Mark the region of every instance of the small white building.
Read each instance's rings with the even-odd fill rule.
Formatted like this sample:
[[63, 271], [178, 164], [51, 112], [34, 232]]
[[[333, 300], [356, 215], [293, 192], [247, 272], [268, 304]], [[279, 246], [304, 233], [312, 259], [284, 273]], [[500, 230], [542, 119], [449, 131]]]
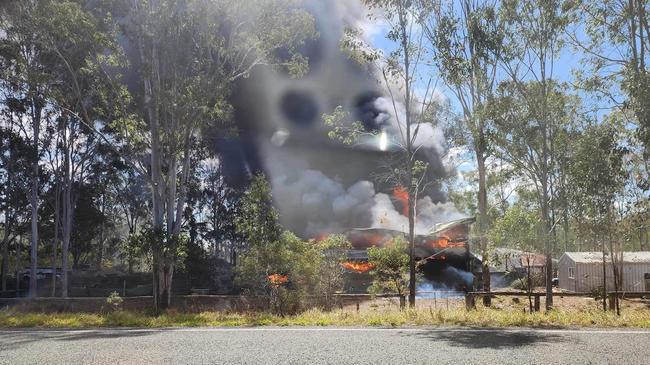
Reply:
[[[574, 292], [587, 292], [603, 287], [603, 252], [566, 252], [560, 258], [558, 264], [558, 270], [559, 288]], [[634, 292], [650, 291], [650, 251], [640, 252], [623, 252], [623, 274], [621, 291]], [[610, 256], [606, 255], [606, 282], [608, 291], [614, 291], [614, 284], [612, 266]]]

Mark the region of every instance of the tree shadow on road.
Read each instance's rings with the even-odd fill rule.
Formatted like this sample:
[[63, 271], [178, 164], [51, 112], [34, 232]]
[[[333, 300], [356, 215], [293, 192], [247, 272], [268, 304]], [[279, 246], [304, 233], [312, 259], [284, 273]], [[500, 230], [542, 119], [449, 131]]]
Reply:
[[52, 330], [34, 329], [33, 331], [25, 330], [7, 330], [0, 333], [0, 343], [3, 343], [0, 347], [0, 353], [22, 347], [38, 341], [73, 341], [99, 339], [106, 339], [144, 336], [154, 333], [150, 331], [140, 330], [86, 330], [77, 332], [75, 331], [68, 332], [57, 330]]
[[541, 343], [552, 343], [563, 342], [568, 339], [563, 336], [550, 333], [546, 333], [531, 331], [523, 331], [501, 330], [470, 329], [466, 330], [435, 330], [412, 333], [403, 333], [411, 336], [415, 336], [437, 342], [445, 342], [448, 346], [471, 348], [477, 349], [486, 348], [499, 349], [523, 347]]

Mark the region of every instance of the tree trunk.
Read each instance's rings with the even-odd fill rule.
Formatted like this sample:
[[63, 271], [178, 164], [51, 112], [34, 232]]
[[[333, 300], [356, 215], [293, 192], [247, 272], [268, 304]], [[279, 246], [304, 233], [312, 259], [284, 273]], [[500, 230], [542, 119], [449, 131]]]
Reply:
[[[485, 154], [479, 147], [476, 151], [477, 164], [479, 179], [478, 201], [479, 217], [479, 245], [482, 257], [482, 275], [483, 291], [487, 292], [491, 292], [491, 281], [489, 263], [489, 255], [486, 235], [487, 227], [487, 182], [486, 177]], [[483, 302], [484, 306], [489, 307], [491, 306], [491, 295], [483, 295]]]
[[615, 296], [614, 297], [614, 304], [617, 315], [620, 316], [619, 291], [619, 279], [620, 281], [619, 273], [620, 275], [619, 269], [622, 262], [622, 252], [620, 248], [617, 244], [615, 245], [613, 241], [611, 229], [612, 224], [610, 222], [608, 231], [608, 235], [610, 250], [612, 270], [613, 271], [614, 289]]
[[[603, 311], [607, 311], [607, 288], [606, 267], [606, 251], [605, 244], [603, 241], [602, 248], [602, 253], [603, 253], [602, 257], [603, 279]], [[577, 281], [577, 276], [576, 279]]]
[[544, 241], [545, 267], [546, 265], [545, 276], [546, 302], [545, 306], [547, 311], [553, 308], [553, 302], [552, 281], [553, 275], [552, 254], [551, 250], [552, 246], [551, 241], [552, 234], [551, 233], [553, 224], [550, 217], [548, 187], [547, 182], [544, 181], [548, 176], [542, 178], [542, 189], [543, 193], [542, 198], [542, 217], [544, 224], [542, 238]]
[[[2, 250], [2, 265], [0, 270], [1, 282], [1, 291], [4, 292], [7, 290], [7, 284], [8, 264], [9, 252], [8, 248], [9, 244], [9, 240], [5, 238], [3, 241]], [[7, 236], [7, 233], [4, 234]]]
[[16, 274], [15, 278], [16, 282], [15, 286], [16, 290], [16, 297], [19, 297], [20, 285], [21, 278], [20, 277], [20, 269], [22, 265], [22, 256], [21, 258], [22, 252], [22, 235], [16, 242]]
[[39, 143], [40, 133], [41, 107], [41, 102], [36, 96], [33, 100], [32, 128], [33, 134], [33, 156], [32, 169], [30, 198], [31, 216], [31, 239], [30, 262], [29, 298], [37, 297], [37, 270], [39, 233], [38, 228], [39, 188]]
[[51, 292], [51, 296], [54, 297], [56, 296], [56, 283], [57, 279], [56, 275], [57, 271], [57, 256], [59, 234], [60, 216], [60, 181], [56, 183], [55, 192], [55, 205], [54, 228], [54, 237], [52, 243], [52, 268], [53, 276], [52, 274]]
[[69, 254], [72, 226], [73, 212], [71, 192], [72, 188], [71, 165], [71, 161], [70, 150], [71, 140], [67, 139], [64, 143], [65, 147], [64, 170], [63, 201], [63, 211], [62, 264], [62, 286], [61, 295], [64, 299], [68, 297], [68, 283]]
[[97, 271], [101, 271], [102, 267], [105, 239], [104, 240], [105, 225], [104, 221], [105, 215], [105, 207], [106, 201], [105, 193], [102, 193], [101, 202], [101, 207], [102, 221], [100, 225], [97, 253], [97, 257], [95, 265]]
[[172, 288], [172, 282], [174, 270], [174, 266], [172, 262], [169, 261], [169, 259], [163, 259], [161, 264], [158, 267], [158, 301], [159, 309], [165, 309], [169, 308], [171, 304]]
[[533, 286], [530, 269], [531, 269], [530, 262], [530, 258], [528, 255], [527, 260], [527, 287], [529, 306], [529, 312], [531, 313], [533, 312], [532, 293], [532, 288]]

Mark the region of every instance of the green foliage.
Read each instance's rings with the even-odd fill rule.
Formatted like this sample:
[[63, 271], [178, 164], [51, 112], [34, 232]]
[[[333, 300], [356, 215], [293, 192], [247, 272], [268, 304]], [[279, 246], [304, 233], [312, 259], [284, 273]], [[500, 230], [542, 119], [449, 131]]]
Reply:
[[238, 232], [244, 239], [248, 247], [241, 256], [236, 271], [236, 281], [247, 293], [269, 297], [270, 309], [280, 313], [290, 313], [299, 310], [309, 294], [322, 298], [324, 307], [331, 308], [333, 301], [333, 294], [342, 289], [343, 268], [339, 265], [345, 257], [344, 248], [348, 248], [349, 244], [344, 236], [333, 235], [319, 242], [305, 242], [289, 232], [283, 232], [277, 220], [279, 216], [272, 205], [270, 187], [263, 175], [256, 175], [242, 199], [239, 214], [235, 219]]
[[534, 251], [537, 247], [539, 231], [541, 222], [540, 223], [539, 213], [536, 207], [532, 208], [520, 203], [516, 203], [506, 211], [504, 215], [496, 220], [491, 227], [488, 233], [490, 241], [497, 247], [506, 247], [528, 251]]
[[272, 242], [279, 240], [282, 233], [282, 229], [278, 222], [279, 216], [272, 203], [271, 189], [264, 175], [259, 173], [253, 179], [249, 187], [244, 194], [240, 202], [240, 208], [238, 214], [234, 217], [237, 233], [242, 236], [247, 245], [251, 247], [262, 247]]
[[321, 299], [324, 310], [332, 310], [334, 303], [334, 294], [342, 291], [344, 284], [344, 278], [345, 270], [342, 264], [347, 258], [346, 250], [352, 248], [350, 243], [345, 235], [331, 235], [326, 238], [318, 242], [311, 242], [319, 253], [317, 279], [315, 294]]
[[333, 140], [336, 140], [346, 145], [351, 145], [358, 141], [359, 137], [364, 133], [364, 129], [362, 123], [358, 121], [350, 122], [350, 117], [349, 112], [345, 111], [342, 106], [337, 106], [332, 114], [323, 114], [322, 118], [326, 127], [330, 129], [328, 132], [328, 137]]
[[569, 193], [570, 199], [586, 217], [601, 220], [611, 213], [616, 197], [623, 188], [627, 178], [623, 163], [626, 150], [618, 144], [620, 135], [615, 126], [605, 124], [589, 126], [585, 129], [580, 137], [575, 140], [573, 144], [574, 148], [568, 171], [568, 179], [572, 188]]
[[113, 309], [114, 310], [120, 310], [123, 303], [123, 298], [115, 291], [114, 291], [107, 297], [106, 301]]
[[397, 293], [402, 296], [407, 293], [409, 281], [409, 256], [406, 252], [407, 244], [404, 238], [400, 236], [394, 239], [391, 243], [382, 248], [374, 247], [368, 249], [369, 263], [375, 267], [369, 272], [373, 279], [373, 283], [368, 292], [377, 294], [380, 293]]
[[162, 260], [172, 260], [182, 266], [186, 253], [188, 237], [184, 234], [178, 235], [168, 234], [164, 229], [157, 229], [149, 226], [143, 228], [139, 233], [130, 235], [126, 242], [127, 248], [131, 254], [135, 255], [142, 254], [146, 254], [151, 261], [154, 255], [159, 253]]
[[[269, 298], [270, 309], [281, 314], [296, 312], [301, 308], [307, 295], [314, 292], [317, 283], [320, 258], [320, 252], [312, 245], [301, 240], [290, 232], [284, 232], [275, 241], [268, 241], [260, 245], [251, 245], [242, 255], [239, 264], [236, 268], [236, 282], [248, 293]], [[283, 279], [274, 281], [275, 276]]]

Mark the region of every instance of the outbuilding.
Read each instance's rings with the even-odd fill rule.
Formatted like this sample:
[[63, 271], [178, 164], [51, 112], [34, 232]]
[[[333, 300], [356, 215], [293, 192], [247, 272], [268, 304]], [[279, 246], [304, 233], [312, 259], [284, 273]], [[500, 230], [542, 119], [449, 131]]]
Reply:
[[[565, 252], [559, 260], [558, 269], [559, 289], [575, 292], [589, 292], [603, 287], [603, 252]], [[622, 286], [621, 291], [634, 292], [650, 291], [650, 269], [650, 251], [643, 251], [639, 252], [623, 252]], [[614, 280], [610, 255], [605, 255], [605, 274], [607, 291], [614, 291]]]

